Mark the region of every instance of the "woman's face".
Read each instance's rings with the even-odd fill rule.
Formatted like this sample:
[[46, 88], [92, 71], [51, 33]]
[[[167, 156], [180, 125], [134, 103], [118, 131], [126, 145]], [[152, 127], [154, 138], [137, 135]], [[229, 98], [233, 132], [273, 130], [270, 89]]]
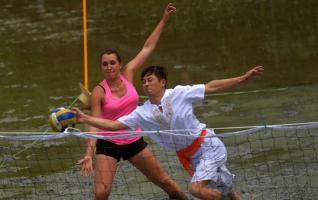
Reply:
[[105, 54], [102, 56], [101, 67], [102, 71], [104, 76], [106, 80], [109, 80], [114, 79], [119, 77], [120, 73], [121, 63], [119, 63], [118, 59], [116, 55], [117, 54]]

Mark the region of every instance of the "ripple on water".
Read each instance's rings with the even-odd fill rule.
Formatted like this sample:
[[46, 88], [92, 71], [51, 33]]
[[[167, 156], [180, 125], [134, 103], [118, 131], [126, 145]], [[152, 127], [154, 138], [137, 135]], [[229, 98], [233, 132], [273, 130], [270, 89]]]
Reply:
[[0, 123], [9, 123], [24, 122], [30, 121], [36, 119], [45, 119], [46, 117], [46, 115], [38, 115], [36, 116], [28, 117], [24, 117], [22, 118], [9, 116], [4, 118], [0, 119]]
[[28, 84], [30, 85], [22, 84], [13, 84], [9, 85], [4, 85], [3, 88], [5, 89], [9, 89], [22, 88], [26, 89], [27, 88], [34, 88], [38, 87], [38, 84]]

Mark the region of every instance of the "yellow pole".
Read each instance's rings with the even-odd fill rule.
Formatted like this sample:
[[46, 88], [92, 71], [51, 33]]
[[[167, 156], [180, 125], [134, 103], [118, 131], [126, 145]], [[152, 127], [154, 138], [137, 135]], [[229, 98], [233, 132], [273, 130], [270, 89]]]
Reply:
[[83, 30], [84, 50], [84, 86], [88, 91], [88, 70], [87, 47], [87, 17], [86, 12], [87, 14], [86, 7], [86, 0], [83, 0]]

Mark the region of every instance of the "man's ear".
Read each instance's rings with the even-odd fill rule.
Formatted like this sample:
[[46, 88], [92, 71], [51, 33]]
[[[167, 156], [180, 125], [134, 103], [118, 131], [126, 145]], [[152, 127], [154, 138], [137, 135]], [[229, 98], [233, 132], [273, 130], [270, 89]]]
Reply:
[[167, 81], [165, 79], [161, 79], [160, 82], [164, 89], [165, 88], [166, 88]]

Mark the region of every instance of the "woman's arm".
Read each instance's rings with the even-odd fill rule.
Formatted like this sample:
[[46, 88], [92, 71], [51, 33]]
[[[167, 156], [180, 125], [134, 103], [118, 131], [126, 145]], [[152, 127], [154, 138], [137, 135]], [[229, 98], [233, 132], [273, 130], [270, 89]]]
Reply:
[[[104, 97], [104, 90], [100, 86], [96, 86], [93, 90], [91, 96], [91, 101], [90, 99], [91, 105], [90, 114], [95, 117], [101, 117], [101, 105], [103, 101]], [[92, 157], [95, 151], [96, 143], [96, 139], [88, 139], [87, 145], [86, 156], [90, 156]], [[95, 132], [95, 133], [99, 131], [99, 129], [93, 126], [89, 126], [89, 132]]]
[[244, 75], [232, 78], [225, 79], [219, 80], [215, 80], [211, 81], [206, 84], [205, 85], [205, 93], [209, 93], [213, 92], [220, 91], [234, 87], [240, 84], [256, 77], [260, 77], [263, 73], [264, 69], [262, 66], [258, 66], [253, 68], [244, 74]]
[[[93, 170], [93, 156], [95, 152], [96, 144], [96, 139], [89, 138], [87, 141], [86, 153], [83, 159], [79, 160], [78, 163], [81, 167], [81, 175], [86, 176], [92, 175], [91, 174]], [[103, 90], [100, 86], [96, 86], [92, 92], [91, 99], [90, 98], [91, 106], [91, 115], [96, 117], [100, 117], [101, 115], [101, 103], [103, 100]], [[88, 130], [90, 132], [98, 132], [99, 130], [98, 128], [91, 126], [90, 126]]]
[[132, 84], [134, 75], [136, 72], [145, 62], [150, 56], [154, 50], [158, 42], [162, 32], [166, 24], [169, 19], [171, 14], [176, 11], [176, 9], [172, 4], [168, 4], [165, 8], [164, 13], [162, 18], [158, 24], [148, 38], [144, 44], [143, 48], [141, 50], [134, 59], [133, 59], [126, 65], [123, 74]]

